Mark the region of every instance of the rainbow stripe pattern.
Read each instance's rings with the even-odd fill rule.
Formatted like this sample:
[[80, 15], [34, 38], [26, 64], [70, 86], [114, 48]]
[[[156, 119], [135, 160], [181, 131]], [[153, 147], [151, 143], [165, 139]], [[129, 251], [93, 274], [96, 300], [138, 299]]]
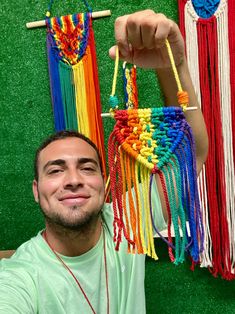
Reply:
[[[188, 103], [188, 94], [182, 90], [180, 85], [178, 96], [179, 107], [162, 107], [141, 109], [137, 107], [136, 97], [137, 93], [136, 74], [131, 72], [124, 78], [124, 86], [129, 86], [125, 96], [126, 110], [118, 110], [114, 87], [111, 96], [111, 110], [116, 121], [114, 128], [110, 136], [108, 146], [108, 158], [110, 174], [110, 181], [114, 215], [114, 241], [118, 250], [122, 240], [123, 234], [128, 243], [128, 253], [146, 254], [157, 260], [153, 238], [157, 233], [168, 245], [169, 256], [171, 261], [178, 264], [184, 261], [186, 253], [191, 256], [194, 263], [199, 262], [199, 256], [203, 249], [203, 240], [204, 236], [197, 184], [197, 177], [194, 138], [190, 127], [185, 118], [184, 110]], [[161, 211], [161, 202], [166, 207], [168, 218], [168, 240], [163, 237], [157, 227], [156, 215], [153, 208], [153, 201], [158, 204], [157, 210]], [[153, 200], [152, 196], [153, 180], [158, 181], [157, 188], [157, 200]], [[173, 226], [175, 240], [173, 240], [171, 231]], [[185, 227], [187, 220], [189, 228]], [[178, 83], [180, 78], [176, 77]]]
[[47, 40], [48, 60], [50, 80], [52, 105], [53, 108], [55, 128], [57, 131], [67, 129], [79, 131], [91, 139], [98, 147], [102, 158], [103, 168], [105, 172], [105, 153], [103, 135], [103, 129], [101, 117], [101, 108], [100, 93], [96, 57], [94, 37], [91, 14], [92, 13], [88, 12], [58, 17], [46, 18], [47, 30]]

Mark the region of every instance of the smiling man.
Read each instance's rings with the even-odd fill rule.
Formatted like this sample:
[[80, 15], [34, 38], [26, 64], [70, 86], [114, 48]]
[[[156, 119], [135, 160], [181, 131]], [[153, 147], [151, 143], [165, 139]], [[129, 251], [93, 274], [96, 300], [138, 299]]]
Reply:
[[[37, 236], [20, 246], [10, 259], [3, 259], [0, 264], [0, 313], [46, 313], [50, 314], [97, 313], [124, 314], [145, 313], [144, 273], [145, 255], [127, 254], [127, 245], [124, 240], [119, 251], [115, 251], [113, 240], [113, 212], [111, 204], [104, 204], [104, 182], [98, 150], [90, 140], [78, 133], [66, 131], [52, 136], [42, 144], [36, 154], [35, 163], [35, 177], [33, 183], [33, 191], [36, 202], [38, 202], [45, 217], [45, 229], [39, 232]], [[165, 95], [167, 105], [177, 105], [177, 88], [164, 44], [167, 37], [174, 54], [183, 89], [188, 91], [191, 106], [198, 106], [188, 69], [185, 56], [183, 39], [176, 24], [161, 14], [147, 10], [117, 18], [115, 25], [115, 37], [120, 50], [120, 57], [141, 67], [155, 69]], [[207, 156], [207, 134], [201, 111], [199, 109], [186, 115], [193, 131], [196, 145], [197, 172], [199, 172]], [[160, 210], [157, 227], [160, 231], [166, 225]], [[160, 208], [152, 191], [153, 211]], [[110, 55], [113, 59], [115, 49], [111, 47]]]
[[[97, 241], [100, 235], [100, 212], [104, 203], [104, 181], [101, 170], [100, 158], [97, 150], [85, 137], [74, 132], [62, 132], [50, 139], [51, 143], [44, 147], [48, 142], [47, 140], [38, 151], [35, 163], [35, 178], [33, 182], [33, 191], [35, 199], [39, 203], [46, 220], [46, 230], [47, 238], [57, 252], [62, 253], [66, 253], [70, 256], [79, 255], [92, 248]], [[68, 238], [66, 243], [65, 234], [71, 233], [74, 229], [76, 235]], [[83, 235], [82, 240], [77, 241], [78, 236]], [[85, 249], [82, 248], [81, 242], [84, 241]], [[62, 236], [63, 241], [58, 241], [59, 236]], [[67, 252], [68, 246], [73, 252]], [[62, 242], [65, 252], [60, 247]], [[77, 235], [78, 229], [80, 233]]]

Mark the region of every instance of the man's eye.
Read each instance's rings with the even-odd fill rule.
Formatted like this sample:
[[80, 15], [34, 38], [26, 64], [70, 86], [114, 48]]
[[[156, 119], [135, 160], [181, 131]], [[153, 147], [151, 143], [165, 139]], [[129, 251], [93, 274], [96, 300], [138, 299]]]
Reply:
[[52, 169], [48, 171], [48, 174], [54, 174], [58, 173], [62, 171], [62, 169]]
[[92, 167], [90, 167], [86, 166], [88, 167], [83, 167], [82, 170], [89, 172], [93, 172], [96, 170]]

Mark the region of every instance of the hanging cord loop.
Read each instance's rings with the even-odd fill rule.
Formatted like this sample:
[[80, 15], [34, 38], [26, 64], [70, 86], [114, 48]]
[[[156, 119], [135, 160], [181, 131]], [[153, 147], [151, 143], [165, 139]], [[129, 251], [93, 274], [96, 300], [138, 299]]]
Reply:
[[[175, 63], [173, 54], [170, 45], [169, 41], [166, 39], [165, 43], [170, 61], [172, 69], [177, 86], [178, 91], [177, 94], [178, 102], [181, 107], [182, 107], [183, 111], [185, 111], [187, 107], [189, 102], [188, 93], [185, 91], [183, 91], [181, 83], [177, 69]], [[118, 72], [119, 58], [119, 50], [117, 45], [116, 47], [115, 66], [114, 71], [112, 87], [112, 90], [109, 101], [110, 105], [110, 112], [114, 115], [114, 111], [119, 108], [118, 107], [119, 103], [118, 98], [116, 95], [116, 89]]]
[[[46, 15], [46, 18], [50, 18], [51, 14], [52, 4], [53, 6], [54, 0], [50, 0], [48, 7], [48, 8], [45, 15]], [[92, 9], [91, 7], [86, 0], [82, 0], [86, 7], [88, 12], [91, 13], [92, 13]]]

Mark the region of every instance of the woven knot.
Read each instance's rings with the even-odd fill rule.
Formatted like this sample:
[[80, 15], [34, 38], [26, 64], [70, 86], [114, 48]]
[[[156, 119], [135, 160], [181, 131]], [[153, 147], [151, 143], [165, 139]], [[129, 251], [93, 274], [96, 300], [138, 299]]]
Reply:
[[157, 168], [156, 164], [155, 164], [152, 170], [152, 173], [155, 174], [158, 172], [158, 168]]
[[133, 149], [136, 150], [137, 150], [136, 144], [135, 142], [132, 146]]
[[118, 228], [122, 229], [123, 227], [123, 222], [119, 219], [116, 220], [116, 221]]
[[110, 95], [109, 102], [111, 108], [113, 109], [117, 109], [118, 107], [119, 102], [117, 97], [115, 94], [114, 96]]
[[146, 128], [147, 132], [150, 132], [151, 130], [149, 123], [148, 125], [147, 123]]
[[181, 91], [177, 93], [177, 96], [179, 105], [183, 106], [187, 106], [189, 102], [189, 100], [188, 93], [184, 91]]
[[159, 126], [159, 129], [162, 131], [164, 131], [164, 123], [162, 121]]
[[136, 127], [133, 128], [133, 133], [136, 134], [138, 133], [138, 128]]
[[204, 19], [210, 18], [215, 12], [217, 9], [219, 5], [220, 1], [218, 0], [210, 1], [212, 0], [204, 0], [203, 2], [198, 0], [193, 0], [192, 3], [196, 12], [198, 15], [200, 17]]

